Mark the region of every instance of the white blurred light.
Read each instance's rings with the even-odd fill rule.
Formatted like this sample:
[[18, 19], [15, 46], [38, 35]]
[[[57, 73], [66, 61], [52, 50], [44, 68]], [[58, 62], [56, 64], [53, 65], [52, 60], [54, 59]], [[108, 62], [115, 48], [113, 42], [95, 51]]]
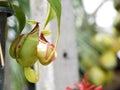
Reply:
[[116, 14], [116, 12], [114, 8], [113, 7], [113, 2], [111, 1], [109, 1], [105, 3], [100, 9], [97, 14], [96, 18], [96, 22], [98, 26], [107, 28], [112, 26], [114, 18], [115, 18]]
[[85, 9], [88, 14], [92, 14], [101, 3], [103, 0], [83, 0], [83, 4]]
[[[114, 18], [116, 14], [116, 12], [113, 7], [113, 2], [108, 0], [108, 1], [105, 2], [100, 8], [97, 13], [96, 18], [96, 22], [98, 26], [105, 28], [111, 27], [113, 23]], [[91, 14], [95, 12], [95, 11], [98, 7], [103, 1], [104, 0], [83, 0], [83, 2], [85, 9], [88, 14]]]
[[15, 22], [15, 18], [16, 17], [12, 16], [7, 19], [8, 24], [7, 22], [8, 26], [13, 27], [16, 25]]
[[16, 34], [14, 30], [15, 29], [12, 29], [8, 30], [8, 37], [10, 40], [14, 40], [15, 38], [15, 34]]
[[117, 53], [118, 58], [120, 59], [120, 49]]

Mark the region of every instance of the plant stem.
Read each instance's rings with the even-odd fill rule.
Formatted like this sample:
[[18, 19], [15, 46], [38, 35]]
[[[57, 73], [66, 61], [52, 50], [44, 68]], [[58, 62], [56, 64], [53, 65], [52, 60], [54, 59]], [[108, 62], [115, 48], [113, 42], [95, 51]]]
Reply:
[[103, 0], [103, 2], [101, 2], [101, 3], [93, 13], [94, 14], [91, 14], [95, 16], [97, 12], [98, 12], [102, 5], [103, 7], [104, 3], [105, 3], [110, 0]]

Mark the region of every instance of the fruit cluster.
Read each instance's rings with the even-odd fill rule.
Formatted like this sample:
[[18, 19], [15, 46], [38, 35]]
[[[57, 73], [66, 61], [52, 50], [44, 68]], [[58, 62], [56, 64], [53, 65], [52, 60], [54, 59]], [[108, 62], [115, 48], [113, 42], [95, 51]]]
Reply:
[[97, 60], [95, 61], [90, 60], [92, 57], [94, 60], [94, 57], [90, 56], [91, 55], [87, 56], [86, 54], [82, 56], [82, 63], [85, 68], [87, 72], [89, 81], [93, 84], [98, 86], [99, 85], [103, 85], [108, 83], [111, 82], [114, 74], [114, 70], [117, 66], [118, 65], [117, 60], [118, 55], [116, 54], [119, 52], [120, 48], [120, 0], [113, 0], [114, 4], [114, 7], [115, 9], [118, 13], [113, 23], [113, 34], [103, 33], [99, 33], [99, 32], [94, 35], [91, 41], [93, 42], [91, 42], [95, 48], [96, 52], [97, 54], [98, 52], [98, 56], [95, 57], [96, 58], [97, 57]]

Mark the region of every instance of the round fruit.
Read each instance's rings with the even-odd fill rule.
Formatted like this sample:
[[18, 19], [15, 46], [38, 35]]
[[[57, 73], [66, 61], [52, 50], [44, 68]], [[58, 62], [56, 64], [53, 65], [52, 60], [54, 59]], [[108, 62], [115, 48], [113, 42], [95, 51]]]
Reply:
[[90, 82], [93, 84], [98, 86], [104, 84], [106, 80], [106, 76], [104, 71], [99, 67], [92, 67], [88, 72], [88, 77]]
[[109, 52], [104, 53], [101, 57], [99, 62], [102, 67], [103, 68], [107, 70], [109, 70], [114, 69], [117, 65], [116, 56], [113, 52], [109, 51]]
[[99, 53], [103, 53], [106, 49], [110, 48], [112, 43], [112, 39], [113, 39], [110, 35], [101, 33], [98, 33], [94, 36], [93, 41], [94, 44], [98, 50], [99, 51], [101, 52]]
[[114, 38], [112, 42], [110, 50], [115, 53], [117, 53], [120, 49], [120, 38]]

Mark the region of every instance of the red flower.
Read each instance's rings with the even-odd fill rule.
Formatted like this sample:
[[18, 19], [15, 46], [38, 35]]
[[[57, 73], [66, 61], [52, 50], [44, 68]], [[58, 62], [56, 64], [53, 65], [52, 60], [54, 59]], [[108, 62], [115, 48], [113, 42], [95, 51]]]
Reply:
[[71, 87], [67, 86], [66, 89], [67, 90], [73, 90]]
[[[103, 90], [101, 84], [100, 86], [96, 86], [92, 84], [91, 84], [83, 78], [81, 82], [77, 83], [74, 84], [75, 88], [78, 90]], [[67, 90], [75, 90], [73, 89], [72, 88], [68, 86], [66, 89]]]

